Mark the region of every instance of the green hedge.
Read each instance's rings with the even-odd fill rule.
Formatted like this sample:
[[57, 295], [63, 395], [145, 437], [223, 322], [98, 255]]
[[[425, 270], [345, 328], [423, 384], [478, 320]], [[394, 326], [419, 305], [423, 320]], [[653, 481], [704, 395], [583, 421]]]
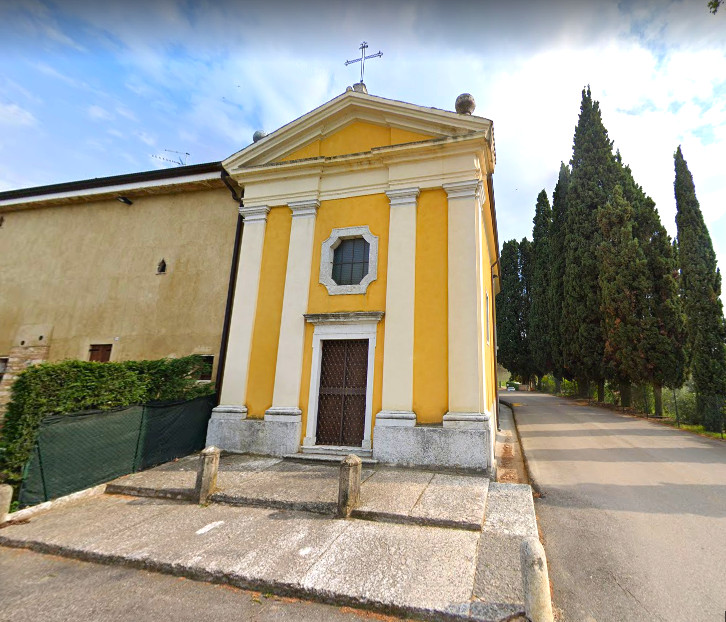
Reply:
[[0, 434], [0, 480], [15, 484], [21, 482], [23, 469], [33, 450], [41, 420], [48, 416], [68, 414], [88, 410], [106, 410], [156, 401], [185, 400], [214, 392], [212, 384], [199, 384], [196, 379], [209, 367], [199, 355], [175, 359], [99, 363], [70, 360], [57, 363], [46, 363], [33, 366], [19, 374], [11, 389], [11, 397]]

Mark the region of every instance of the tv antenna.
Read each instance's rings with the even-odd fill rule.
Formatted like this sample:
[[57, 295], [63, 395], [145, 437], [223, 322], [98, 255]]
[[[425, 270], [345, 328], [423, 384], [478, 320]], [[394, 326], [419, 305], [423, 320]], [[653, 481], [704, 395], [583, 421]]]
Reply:
[[359, 47], [361, 51], [361, 58], [346, 61], [345, 66], [355, 63], [360, 62], [361, 64], [361, 76], [360, 83], [363, 84], [364, 72], [364, 68], [365, 60], [374, 58], [378, 57], [382, 57], [382, 53], [380, 50], [374, 54], [368, 55], [364, 54], [368, 47], [367, 42], [363, 41]]
[[173, 150], [165, 149], [165, 152], [177, 154], [177, 159], [171, 159], [167, 158], [157, 155], [152, 155], [152, 157], [157, 159], [175, 164], [178, 166], [186, 166], [190, 153], [186, 152], [182, 152]]

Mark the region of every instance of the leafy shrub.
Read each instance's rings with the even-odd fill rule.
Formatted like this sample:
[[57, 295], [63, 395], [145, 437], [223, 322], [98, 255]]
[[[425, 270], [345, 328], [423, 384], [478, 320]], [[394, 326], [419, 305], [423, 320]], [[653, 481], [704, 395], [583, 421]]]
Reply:
[[0, 480], [18, 483], [22, 478], [22, 471], [33, 450], [41, 422], [46, 416], [67, 414], [89, 410], [106, 410], [155, 401], [186, 400], [213, 392], [213, 385], [197, 383], [197, 379], [206, 366], [201, 356], [190, 356], [177, 359], [165, 359], [150, 361], [134, 361], [101, 363], [71, 360], [55, 363], [44, 363], [30, 367], [17, 376], [11, 390], [11, 397], [0, 434]]

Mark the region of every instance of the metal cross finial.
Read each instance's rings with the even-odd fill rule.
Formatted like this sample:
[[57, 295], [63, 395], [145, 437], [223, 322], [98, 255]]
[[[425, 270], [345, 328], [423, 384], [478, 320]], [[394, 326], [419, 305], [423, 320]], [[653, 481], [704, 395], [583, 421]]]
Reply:
[[377, 57], [382, 57], [382, 53], [380, 50], [376, 54], [372, 54], [367, 56], [366, 57], [365, 52], [368, 47], [367, 42], [363, 41], [359, 48], [361, 51], [361, 58], [346, 61], [345, 66], [358, 62], [361, 62], [361, 78], [360, 82], [363, 83], [364, 71], [364, 64], [366, 59], [371, 59]]

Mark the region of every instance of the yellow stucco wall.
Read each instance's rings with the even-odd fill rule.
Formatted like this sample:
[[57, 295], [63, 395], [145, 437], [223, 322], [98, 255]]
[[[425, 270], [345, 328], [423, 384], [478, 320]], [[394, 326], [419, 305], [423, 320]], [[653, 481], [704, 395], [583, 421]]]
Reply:
[[[112, 360], [138, 359], [206, 353], [217, 356], [220, 343], [238, 207], [225, 188], [134, 197], [131, 207], [112, 199], [2, 213], [5, 219], [0, 235], [0, 357], [13, 346], [21, 326], [35, 324], [52, 327], [49, 361], [76, 358], [87, 360], [89, 343], [113, 343]], [[157, 265], [163, 257], [167, 264], [167, 274], [156, 275]]]
[[[379, 311], [385, 309], [389, 218], [389, 200], [384, 194], [376, 194], [321, 202], [316, 221], [308, 309], [308, 313], [328, 313], [348, 311]], [[372, 233], [379, 237], [377, 280], [370, 284], [365, 294], [341, 295], [330, 296], [324, 285], [319, 283], [319, 273], [321, 245], [330, 235], [333, 228], [355, 226], [368, 225]], [[311, 371], [313, 326], [306, 326], [302, 379], [299, 406], [303, 413], [303, 431], [306, 426]], [[381, 408], [383, 360], [383, 341], [385, 316], [377, 328], [372, 408], [374, 416]]]
[[261, 265], [260, 282], [251, 351], [251, 362], [246, 401], [249, 418], [263, 418], [266, 410], [272, 406], [278, 345], [284, 293], [284, 289], [292, 219], [291, 210], [286, 206], [271, 208], [268, 216]]
[[419, 423], [440, 423], [448, 407], [448, 275], [447, 196], [443, 189], [423, 191], [419, 196], [417, 212], [414, 329], [413, 409]]
[[370, 151], [372, 148], [420, 141], [432, 138], [432, 136], [420, 134], [405, 130], [358, 121], [350, 124], [322, 139], [318, 139], [280, 159], [280, 161], [286, 161], [316, 157], [330, 157], [346, 154]]

